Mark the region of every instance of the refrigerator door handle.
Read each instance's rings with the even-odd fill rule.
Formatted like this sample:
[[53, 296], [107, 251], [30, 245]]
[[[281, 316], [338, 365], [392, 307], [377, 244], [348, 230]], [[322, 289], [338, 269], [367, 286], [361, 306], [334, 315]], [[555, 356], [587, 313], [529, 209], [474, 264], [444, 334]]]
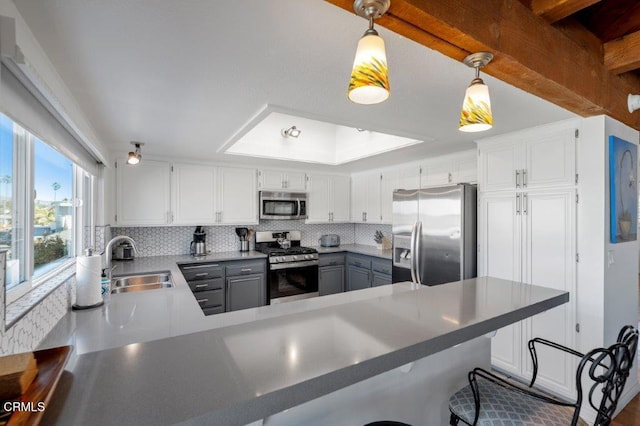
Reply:
[[422, 284], [421, 280], [419, 263], [421, 256], [421, 243], [422, 227], [422, 223], [420, 220], [417, 224], [416, 232], [415, 253], [415, 273], [418, 284]]
[[411, 279], [413, 283], [417, 283], [415, 262], [416, 258], [416, 252], [415, 250], [416, 240], [417, 222], [413, 224], [410, 243], [410, 257], [411, 255], [410, 263], [410, 267]]

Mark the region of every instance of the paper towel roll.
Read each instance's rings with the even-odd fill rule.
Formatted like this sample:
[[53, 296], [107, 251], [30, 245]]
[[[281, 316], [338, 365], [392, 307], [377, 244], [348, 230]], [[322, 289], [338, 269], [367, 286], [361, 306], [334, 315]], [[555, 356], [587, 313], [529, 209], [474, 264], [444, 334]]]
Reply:
[[92, 255], [90, 256], [78, 256], [76, 259], [76, 303], [74, 307], [79, 308], [96, 306], [101, 304], [103, 300], [101, 293], [101, 280], [102, 256], [98, 255]]

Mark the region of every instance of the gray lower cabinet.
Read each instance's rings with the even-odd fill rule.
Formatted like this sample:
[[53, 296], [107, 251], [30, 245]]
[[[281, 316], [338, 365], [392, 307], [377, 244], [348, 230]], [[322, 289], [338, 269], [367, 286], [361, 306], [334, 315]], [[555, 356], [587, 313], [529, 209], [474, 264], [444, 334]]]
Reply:
[[349, 253], [347, 256], [347, 291], [355, 290], [377, 286], [391, 284], [391, 260], [383, 259], [371, 256]]
[[321, 254], [319, 257], [319, 267], [318, 292], [320, 296], [331, 294], [340, 293], [345, 291], [345, 253], [332, 253], [330, 254]]
[[267, 292], [266, 281], [266, 259], [234, 261], [186, 264], [180, 266], [181, 271], [194, 295], [195, 299], [202, 309], [205, 315], [209, 315], [243, 309], [266, 305], [267, 301], [266, 296]]
[[226, 279], [227, 311], [233, 311], [266, 305], [266, 286], [264, 273], [255, 275], [228, 277]]
[[371, 274], [370, 270], [350, 265], [347, 271], [347, 275], [348, 291], [357, 290], [371, 287]]
[[372, 286], [377, 286], [391, 284], [392, 282], [392, 264], [391, 260], [376, 258], [372, 260]]
[[226, 297], [227, 311], [233, 311], [267, 305], [266, 266], [266, 260], [254, 260], [252, 261], [234, 261], [226, 263]]

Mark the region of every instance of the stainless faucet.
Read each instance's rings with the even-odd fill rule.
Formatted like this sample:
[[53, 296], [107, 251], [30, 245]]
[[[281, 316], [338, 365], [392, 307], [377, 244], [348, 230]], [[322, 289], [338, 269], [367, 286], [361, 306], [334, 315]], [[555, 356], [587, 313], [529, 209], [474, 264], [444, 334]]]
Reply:
[[112, 238], [106, 245], [105, 250], [103, 254], [105, 255], [105, 261], [104, 265], [105, 273], [110, 280], [111, 274], [113, 268], [111, 267], [112, 245], [120, 240], [124, 240], [129, 242], [132, 246], [134, 253], [138, 254], [135, 241], [131, 237], [122, 235]]

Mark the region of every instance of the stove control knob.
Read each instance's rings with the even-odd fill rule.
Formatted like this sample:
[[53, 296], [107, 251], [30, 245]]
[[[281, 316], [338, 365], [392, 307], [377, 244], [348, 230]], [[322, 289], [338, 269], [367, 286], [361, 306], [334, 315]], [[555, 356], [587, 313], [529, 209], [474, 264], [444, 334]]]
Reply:
[[277, 263], [278, 262], [282, 262], [284, 261], [284, 257], [280, 256], [276, 258]]
[[297, 261], [298, 260], [298, 256], [294, 255], [293, 254], [292, 259], [293, 261]]
[[303, 258], [307, 260], [312, 258], [312, 256], [308, 254], [304, 256], [305, 257]]

